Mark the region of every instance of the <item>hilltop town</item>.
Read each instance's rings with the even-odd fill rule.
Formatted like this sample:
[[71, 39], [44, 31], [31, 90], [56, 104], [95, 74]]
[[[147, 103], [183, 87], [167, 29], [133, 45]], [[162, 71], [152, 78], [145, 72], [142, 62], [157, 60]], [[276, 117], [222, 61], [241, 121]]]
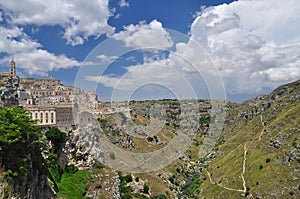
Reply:
[[[45, 78], [41, 79], [31, 78], [19, 78], [17, 75], [16, 63], [13, 58], [10, 62], [9, 72], [3, 72], [0, 76], [0, 80], [7, 82], [13, 82], [14, 85], [11, 85], [11, 88], [2, 88], [2, 93], [8, 92], [7, 98], [11, 94], [12, 90], [16, 90], [16, 102], [10, 102], [9, 105], [14, 104], [24, 108], [29, 111], [33, 120], [37, 120], [37, 125], [45, 127], [57, 127], [63, 130], [67, 131], [75, 124], [73, 116], [72, 107], [77, 98], [88, 98], [89, 104], [89, 109], [93, 110], [93, 113], [100, 114], [101, 104], [98, 100], [97, 95], [93, 92], [86, 92], [81, 89], [62, 84], [60, 80], [56, 80], [52, 78]], [[4, 106], [3, 99], [0, 105]]]

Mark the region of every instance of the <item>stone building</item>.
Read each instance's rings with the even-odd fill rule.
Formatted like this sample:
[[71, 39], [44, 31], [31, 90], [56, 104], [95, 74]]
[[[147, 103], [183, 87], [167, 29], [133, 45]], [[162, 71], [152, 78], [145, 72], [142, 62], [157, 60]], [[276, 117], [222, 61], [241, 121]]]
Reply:
[[9, 72], [4, 72], [0, 75], [5, 76], [16, 76], [16, 64], [14, 60], [14, 58], [12, 58], [11, 62], [10, 60], [10, 65], [9, 70], [10, 68]]
[[[15, 104], [28, 110], [32, 119], [37, 121], [37, 126], [48, 127], [57, 127], [62, 130], [67, 131], [74, 127], [74, 125], [78, 126], [79, 120], [75, 125], [73, 114], [74, 112], [79, 115], [82, 112], [87, 111], [93, 112], [93, 114], [98, 113], [99, 103], [97, 96], [94, 92], [86, 92], [76, 87], [63, 85], [60, 80], [56, 80], [52, 78], [45, 78], [41, 79], [31, 78], [19, 78], [16, 74], [16, 64], [13, 58], [10, 63], [10, 71], [2, 73], [0, 76], [3, 79], [9, 79], [5, 82], [10, 82], [11, 79], [15, 79], [19, 80], [14, 85], [14, 91], [9, 84], [5, 83], [6, 86], [8, 85], [11, 87], [6, 87], [2, 86], [3, 90], [0, 94], [4, 93], [2, 99], [9, 97], [12, 95], [9, 91], [13, 90], [14, 92], [13, 96], [17, 99]], [[77, 107], [83, 107], [83, 109], [74, 111], [74, 109], [73, 105], [76, 101]], [[0, 105], [5, 104], [10, 104], [0, 101]]]
[[72, 127], [73, 123], [72, 105], [70, 104], [62, 104], [58, 105], [41, 105], [43, 106], [37, 105], [30, 105], [26, 106], [26, 110], [30, 111], [30, 115], [32, 119], [37, 121], [37, 125], [45, 127], [57, 127], [62, 130], [67, 131]]

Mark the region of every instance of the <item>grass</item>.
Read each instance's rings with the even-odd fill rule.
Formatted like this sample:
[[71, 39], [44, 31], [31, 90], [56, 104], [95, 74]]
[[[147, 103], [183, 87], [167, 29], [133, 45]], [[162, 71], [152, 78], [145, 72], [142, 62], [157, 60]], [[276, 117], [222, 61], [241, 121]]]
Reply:
[[60, 183], [58, 183], [59, 192], [58, 193], [59, 198], [74, 199], [81, 199], [85, 198], [84, 195], [87, 187], [87, 183], [88, 181], [91, 177], [91, 173], [87, 170], [83, 170], [73, 173], [64, 173], [62, 176]]
[[[298, 137], [297, 130], [291, 129], [299, 129], [299, 118], [300, 104], [298, 101], [281, 107], [276, 107], [276, 114], [273, 107], [263, 113], [263, 119], [266, 123], [266, 127], [269, 133], [264, 133], [261, 140], [257, 141], [262, 128], [260, 121], [260, 115], [255, 116], [252, 120], [244, 123], [241, 122], [226, 132], [225, 138], [225, 143], [218, 147], [222, 155], [213, 160], [209, 165], [209, 170], [213, 175], [214, 180], [228, 187], [242, 189], [242, 185], [240, 176], [242, 167], [242, 145], [247, 142], [248, 151], [245, 176], [246, 186], [250, 189], [250, 193], [254, 196], [269, 197], [271, 193], [276, 194], [282, 198], [299, 196], [296, 189], [299, 184], [299, 180], [293, 180], [300, 176], [294, 170], [295, 166], [298, 162], [293, 162], [287, 163], [282, 160], [290, 151], [292, 146], [297, 144]], [[211, 184], [207, 178], [200, 186], [198, 190], [204, 190], [198, 195], [210, 198], [214, 198], [219, 195], [225, 198], [238, 198], [240, 193], [223, 189]], [[279, 148], [273, 148], [269, 146], [270, 138], [280, 141], [281, 145]], [[276, 136], [280, 133], [286, 136]], [[206, 177], [204, 173], [202, 177]]]
[[195, 175], [192, 180], [192, 182], [189, 187], [185, 190], [185, 194], [191, 197], [191, 196], [195, 196], [194, 195], [201, 183], [201, 179], [200, 179], [199, 175]]

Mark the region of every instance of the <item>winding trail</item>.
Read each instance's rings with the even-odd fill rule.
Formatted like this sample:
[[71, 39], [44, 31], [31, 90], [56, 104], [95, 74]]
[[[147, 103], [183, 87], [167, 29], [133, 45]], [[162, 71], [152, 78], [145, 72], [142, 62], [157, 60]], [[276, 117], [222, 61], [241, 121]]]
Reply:
[[243, 183], [243, 189], [236, 189], [227, 187], [222, 185], [218, 183], [213, 182], [212, 177], [211, 179], [211, 174], [207, 169], [206, 171], [211, 183], [227, 190], [234, 191], [236, 191], [246, 193], [247, 189], [246, 184], [244, 177], [246, 170], [246, 162], [247, 158], [246, 160], [247, 151], [246, 142], [244, 145], [244, 154], [243, 165], [243, 169], [241, 175], [241, 176]]
[[218, 186], [227, 190], [233, 191], [244, 192], [244, 190], [238, 189], [229, 188], [222, 185], [218, 183], [213, 182], [212, 177], [211, 179], [211, 174], [207, 169], [206, 171], [211, 183]]
[[264, 134], [265, 128], [265, 127], [262, 114], [260, 115], [261, 117], [260, 118], [262, 126], [263, 126], [263, 129], [262, 129], [258, 139], [258, 141], [260, 141], [263, 134]]
[[[206, 171], [208, 176], [211, 183], [212, 184], [216, 185], [222, 188], [227, 190], [241, 192], [245, 194], [246, 194], [247, 190], [247, 188], [245, 178], [246, 168], [247, 154], [248, 150], [247, 147], [247, 143], [245, 143], [243, 149], [244, 149], [243, 164], [241, 176], [243, 183], [243, 189], [235, 189], [224, 186], [218, 183], [214, 182], [211, 176], [211, 174], [207, 169]], [[262, 114], [261, 113], [260, 118], [261, 124], [263, 128], [262, 129], [258, 138], [258, 141], [260, 141], [265, 131], [265, 125], [264, 123]], [[249, 194], [250, 198], [254, 198], [251, 193]]]
[[244, 176], [246, 171], [246, 164], [247, 156], [246, 158], [247, 154], [247, 150], [246, 143], [244, 145], [244, 155], [243, 164], [243, 168], [241, 176], [243, 183], [243, 192], [246, 193], [247, 189], [245, 180]]

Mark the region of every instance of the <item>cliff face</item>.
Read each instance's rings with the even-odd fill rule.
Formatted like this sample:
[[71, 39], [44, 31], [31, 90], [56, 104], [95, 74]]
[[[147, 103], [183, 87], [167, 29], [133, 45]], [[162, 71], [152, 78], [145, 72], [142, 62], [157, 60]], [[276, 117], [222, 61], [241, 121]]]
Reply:
[[3, 106], [8, 107], [14, 105], [18, 105], [18, 97], [17, 92], [19, 85], [20, 80], [19, 77], [15, 76], [0, 76], [0, 106]]
[[[55, 194], [48, 182], [48, 170], [45, 164], [39, 146], [37, 150], [32, 150], [27, 144], [26, 149], [20, 145], [14, 145], [14, 139], [10, 137], [6, 139], [5, 134], [8, 130], [6, 129], [7, 125], [1, 118], [0, 124], [3, 125], [0, 133], [2, 137], [0, 140], [0, 150], [2, 153], [0, 157], [1, 162], [0, 167], [0, 198], [30, 198], [35, 199], [44, 198], [46, 199], [55, 198]], [[18, 106], [18, 93], [17, 95], [20, 79], [16, 76], [0, 76], [0, 106], [7, 107], [14, 106], [12, 105]], [[29, 133], [31, 126], [26, 129], [25, 124], [20, 125], [17, 120], [13, 120], [12, 125], [19, 125], [20, 137], [24, 133]], [[12, 178], [8, 171], [13, 172], [17, 169], [20, 170], [18, 174], [13, 174]], [[26, 139], [22, 139], [21, 143], [26, 143]], [[16, 133], [18, 130], [12, 130], [12, 134]], [[12, 117], [19, 113], [11, 114]], [[10, 154], [4, 153], [8, 151], [12, 153]], [[11, 143], [7, 144], [10, 139]], [[23, 170], [26, 173], [22, 173]]]

